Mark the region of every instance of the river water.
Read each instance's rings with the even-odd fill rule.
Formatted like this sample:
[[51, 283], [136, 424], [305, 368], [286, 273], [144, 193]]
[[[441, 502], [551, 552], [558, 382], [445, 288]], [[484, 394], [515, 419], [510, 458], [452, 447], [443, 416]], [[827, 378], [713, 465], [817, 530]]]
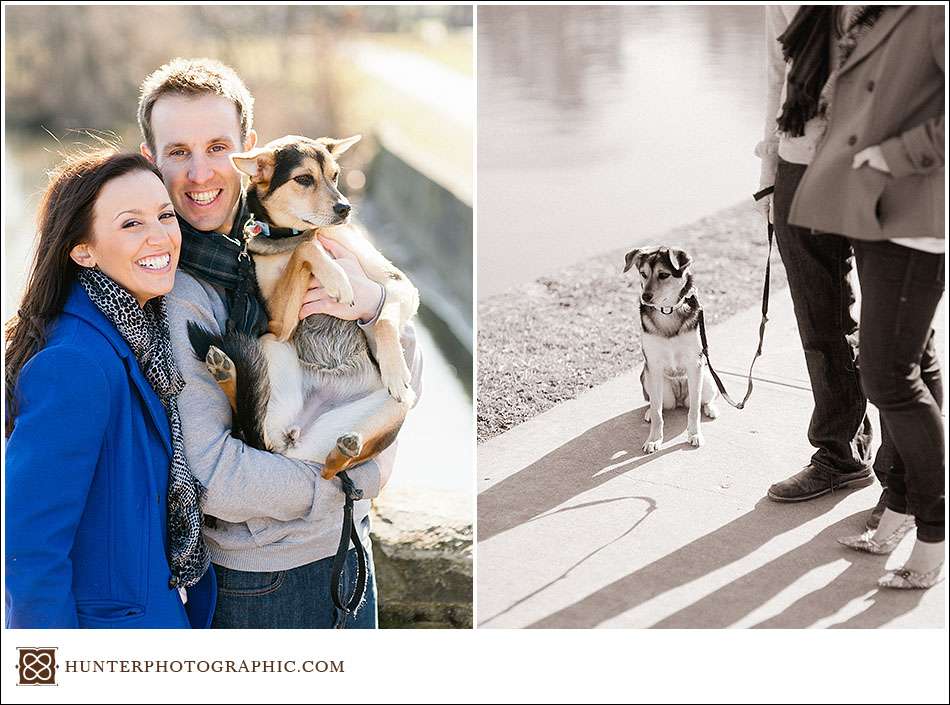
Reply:
[[763, 130], [765, 90], [764, 8], [753, 6], [575, 6], [481, 7], [478, 11], [478, 238], [478, 298], [485, 298], [589, 256], [623, 246], [649, 243], [673, 227], [690, 222], [749, 197], [757, 189], [759, 161], [751, 153]]

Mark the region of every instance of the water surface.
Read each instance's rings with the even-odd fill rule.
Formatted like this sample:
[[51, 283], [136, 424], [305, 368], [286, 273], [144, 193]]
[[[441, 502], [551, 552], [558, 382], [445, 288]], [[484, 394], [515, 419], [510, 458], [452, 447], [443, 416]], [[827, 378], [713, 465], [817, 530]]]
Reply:
[[676, 225], [687, 223], [751, 196], [758, 186], [759, 160], [751, 154], [764, 126], [765, 66], [764, 8], [760, 7], [694, 6], [637, 7], [541, 6], [481, 6], [478, 15], [478, 297], [485, 298], [594, 254], [619, 247], [651, 242]]

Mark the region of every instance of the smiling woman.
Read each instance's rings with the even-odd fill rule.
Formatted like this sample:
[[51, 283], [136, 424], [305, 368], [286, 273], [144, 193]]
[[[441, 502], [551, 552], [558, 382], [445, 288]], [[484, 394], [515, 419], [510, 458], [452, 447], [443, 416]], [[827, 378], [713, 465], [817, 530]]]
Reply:
[[215, 594], [207, 549], [201, 537], [200, 487], [185, 461], [176, 399], [184, 383], [171, 355], [164, 297], [173, 287], [181, 237], [170, 199], [154, 166], [141, 155], [104, 152], [71, 157], [53, 174], [41, 205], [37, 254], [18, 315], [7, 325], [6, 402], [7, 406], [6, 619], [7, 627], [184, 627], [209, 625]]
[[[154, 297], [168, 293], [172, 288], [180, 249], [181, 237], [175, 213], [165, 188], [153, 172], [138, 170], [119, 176], [103, 185], [93, 209], [92, 237], [89, 241], [78, 244], [70, 252], [70, 257], [82, 267], [96, 267], [130, 292], [141, 306]], [[128, 204], [138, 204], [130, 208]]]

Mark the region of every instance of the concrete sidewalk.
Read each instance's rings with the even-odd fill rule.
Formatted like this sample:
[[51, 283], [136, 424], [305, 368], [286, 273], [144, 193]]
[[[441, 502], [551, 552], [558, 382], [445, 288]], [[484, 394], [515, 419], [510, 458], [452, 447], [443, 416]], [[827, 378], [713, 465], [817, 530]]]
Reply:
[[[814, 452], [804, 436], [813, 404], [788, 290], [773, 292], [764, 352], [756, 367], [756, 387], [747, 409], [738, 412], [722, 402], [720, 419], [704, 422], [705, 446], [695, 450], [686, 443], [684, 411], [667, 413], [665, 444], [659, 453], [644, 457], [641, 448], [649, 427], [641, 421], [645, 406], [636, 369], [478, 446], [477, 620], [480, 627], [943, 627], [946, 581], [926, 592], [878, 590], [876, 580], [885, 568], [901, 564], [911, 549], [912, 535], [888, 558], [853, 552], [837, 544], [835, 537], [862, 531], [866, 511], [877, 502], [878, 485], [798, 504], [777, 504], [764, 498], [768, 486], [798, 470]], [[711, 359], [735, 399], [745, 391], [744, 374], [755, 348], [760, 311], [753, 308], [709, 330]], [[939, 332], [941, 360], [946, 370], [946, 328]], [[944, 305], [935, 320], [947, 320]]]

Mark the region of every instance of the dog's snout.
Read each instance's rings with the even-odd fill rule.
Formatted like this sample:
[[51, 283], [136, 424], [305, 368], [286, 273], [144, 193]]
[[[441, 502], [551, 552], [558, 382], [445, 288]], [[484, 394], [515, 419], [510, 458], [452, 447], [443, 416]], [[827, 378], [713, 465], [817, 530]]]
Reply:
[[653, 297], [653, 293], [648, 291], [644, 291], [642, 294], [642, 299], [645, 301], [652, 301]]
[[335, 215], [341, 218], [346, 218], [349, 214], [351, 210], [351, 207], [348, 203], [340, 202], [335, 204], [333, 208]]

